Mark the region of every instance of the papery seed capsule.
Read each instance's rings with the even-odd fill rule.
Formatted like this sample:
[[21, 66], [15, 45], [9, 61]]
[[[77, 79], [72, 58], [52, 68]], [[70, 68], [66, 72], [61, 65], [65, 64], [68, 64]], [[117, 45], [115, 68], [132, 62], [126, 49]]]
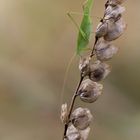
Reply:
[[61, 118], [60, 116], [62, 123], [66, 124], [65, 123], [67, 122], [67, 117], [68, 113], [67, 108], [67, 104], [65, 103], [66, 104], [62, 104], [61, 109]]
[[81, 140], [81, 137], [79, 132], [72, 124], [70, 125], [69, 125], [66, 136], [68, 137], [64, 140]]
[[82, 58], [80, 59], [79, 68], [80, 72], [81, 70], [82, 76], [86, 76], [89, 72], [90, 66], [89, 68], [90, 63], [89, 65], [90, 61], [89, 57], [85, 57], [87, 58]]
[[83, 81], [78, 92], [80, 96], [80, 99], [85, 102], [90, 103], [92, 103], [96, 101], [102, 93], [103, 87], [103, 85], [97, 83], [90, 80], [91, 79], [87, 79]]
[[81, 140], [87, 140], [88, 139], [89, 131], [90, 133], [90, 128], [89, 127], [83, 130], [80, 130], [79, 132], [81, 136]]
[[100, 22], [97, 27], [96, 32], [96, 37], [99, 38], [105, 36], [107, 32], [107, 25], [106, 21], [102, 21], [104, 22]]
[[105, 4], [105, 10], [107, 8], [109, 4], [109, 0], [107, 0]]
[[95, 47], [95, 51], [97, 59], [101, 61], [106, 61], [112, 58], [114, 55], [115, 54], [118, 52], [118, 48], [114, 46], [111, 44], [110, 43], [110, 42], [100, 39], [97, 43]]
[[114, 5], [122, 4], [125, 0], [109, 0], [109, 4]]
[[112, 20], [107, 21], [108, 26], [107, 33], [104, 37], [105, 40], [108, 41], [112, 41], [120, 37], [123, 33], [126, 28], [126, 24], [125, 23], [122, 19], [123, 18], [119, 19], [119, 20], [115, 22]]
[[84, 108], [78, 107], [80, 108], [75, 109], [73, 113], [72, 114], [72, 118], [71, 116], [72, 123], [77, 129], [81, 130], [85, 129], [90, 125], [92, 118], [93, 118], [91, 113], [90, 113], [89, 109], [85, 108]]
[[110, 73], [111, 69], [110, 71], [110, 66], [108, 64], [104, 63], [102, 63], [102, 62], [98, 60], [90, 66], [90, 70], [89, 77], [91, 80], [96, 82], [99, 81], [104, 80], [102, 79], [106, 78], [106, 76]]
[[107, 20], [111, 19], [111, 18], [115, 20], [113, 21], [116, 21], [120, 19], [122, 14], [125, 10], [125, 8], [119, 5], [117, 5], [113, 7], [114, 6], [109, 5], [105, 11], [105, 15], [104, 19]]

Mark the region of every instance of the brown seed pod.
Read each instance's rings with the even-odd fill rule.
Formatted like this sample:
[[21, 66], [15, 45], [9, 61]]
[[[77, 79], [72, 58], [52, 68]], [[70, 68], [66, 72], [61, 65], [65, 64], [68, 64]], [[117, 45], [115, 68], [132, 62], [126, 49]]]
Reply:
[[113, 6], [109, 5], [106, 9], [105, 11], [105, 15], [104, 19], [106, 20], [113, 19], [115, 21], [119, 20], [120, 19], [122, 14], [125, 10], [125, 8], [119, 5]]
[[79, 65], [79, 69], [82, 75], [83, 76], [84, 76], [88, 75], [90, 67], [89, 64], [90, 66], [90, 58], [88, 57], [83, 57], [85, 58], [81, 58], [80, 61]]
[[120, 5], [121, 4], [126, 0], [109, 0], [109, 2], [107, 2], [111, 5], [118, 5], [119, 4]]
[[86, 127], [88, 128], [82, 130], [76, 129], [73, 125], [72, 123], [71, 125], [69, 125], [67, 133], [67, 137], [63, 140], [87, 140], [90, 130], [90, 127]]
[[70, 125], [69, 125], [66, 136], [68, 137], [64, 139], [67, 140], [81, 140], [81, 137], [79, 132], [72, 124]]
[[102, 39], [100, 39], [97, 43], [95, 47], [95, 51], [97, 59], [101, 61], [106, 61], [110, 59], [118, 52], [118, 48], [113, 45], [109, 42]]
[[83, 130], [80, 130], [79, 132], [81, 136], [82, 139], [80, 140], [87, 140], [88, 138], [89, 133], [90, 131], [90, 127], [87, 128]]
[[123, 33], [126, 28], [126, 25], [122, 18], [117, 21], [115, 23], [114, 20], [108, 20], [107, 23], [108, 27], [107, 25], [107, 33], [104, 37], [105, 40], [108, 41], [112, 41], [120, 37]]
[[106, 21], [102, 21], [104, 22], [100, 22], [97, 27], [96, 32], [96, 37], [99, 38], [100, 38], [106, 35], [107, 31], [108, 27], [107, 29], [107, 25]]
[[85, 128], [89, 127], [90, 124], [92, 119], [93, 118], [91, 113], [90, 113], [89, 109], [85, 108], [82, 108], [80, 107], [76, 109], [75, 108], [74, 112], [73, 112], [71, 117], [72, 123], [77, 129], [82, 130], [87, 129]]
[[83, 81], [78, 92], [80, 96], [80, 99], [85, 102], [89, 103], [93, 103], [94, 102], [98, 99], [101, 94], [103, 89], [103, 85], [97, 83], [90, 80], [91, 79], [87, 79]]
[[110, 71], [110, 66], [108, 64], [104, 63], [102, 63], [102, 62], [98, 60], [94, 62], [90, 67], [89, 79], [90, 79], [95, 82], [97, 82], [103, 80], [105, 77], [106, 79], [106, 76], [110, 73], [111, 69]]

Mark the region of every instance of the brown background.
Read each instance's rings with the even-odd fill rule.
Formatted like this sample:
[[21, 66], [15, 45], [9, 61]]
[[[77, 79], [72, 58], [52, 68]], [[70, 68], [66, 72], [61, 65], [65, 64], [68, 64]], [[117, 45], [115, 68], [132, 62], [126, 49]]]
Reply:
[[[67, 11], [72, 11], [82, 13], [82, 7], [83, 0], [11, 0], [0, 0], [0, 140], [62, 140], [63, 127], [59, 119], [60, 103], [60, 95], [65, 72], [67, 65], [75, 51], [77, 30], [70, 20], [66, 15]], [[124, 4], [127, 10], [124, 15], [128, 27], [123, 36], [113, 43], [120, 49], [118, 54], [109, 62], [112, 67], [112, 72], [107, 79], [103, 82], [104, 86], [104, 93], [95, 104], [88, 104], [82, 103], [78, 98], [77, 106], [85, 106], [91, 109], [94, 116], [94, 120], [91, 126], [91, 131], [89, 140], [139, 140], [140, 136], [140, 69], [140, 38], [139, 34], [140, 28], [140, 0], [127, 0]], [[79, 78], [78, 65], [78, 56], [73, 62], [70, 68], [65, 88], [65, 93], [63, 97], [63, 101], [69, 101], [76, 86], [76, 84]], [[95, 0], [92, 14], [93, 18], [93, 33], [95, 30], [96, 26], [99, 21], [98, 17], [102, 17], [105, 0]], [[74, 15], [74, 17], [79, 24], [82, 17], [79, 15]], [[94, 33], [91, 39], [91, 46], [93, 43]]]

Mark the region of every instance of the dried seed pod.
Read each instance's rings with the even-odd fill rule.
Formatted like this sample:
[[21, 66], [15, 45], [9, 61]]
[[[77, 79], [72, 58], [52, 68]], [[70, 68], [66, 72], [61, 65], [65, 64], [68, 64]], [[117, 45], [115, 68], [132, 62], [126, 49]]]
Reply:
[[115, 22], [112, 20], [108, 20], [107, 22], [108, 28], [107, 29], [107, 33], [104, 37], [105, 40], [108, 41], [112, 41], [120, 37], [123, 33], [126, 28], [126, 24], [125, 23], [122, 19], [123, 18], [119, 19], [119, 20]]
[[103, 87], [103, 85], [97, 83], [90, 80], [91, 79], [87, 79], [83, 81], [81, 85], [78, 94], [79, 92], [80, 98], [81, 100], [88, 103], [92, 103], [96, 101], [102, 93]]
[[89, 72], [90, 66], [89, 68], [90, 63], [89, 65], [90, 61], [90, 58], [88, 57], [85, 57], [83, 58], [80, 59], [79, 68], [80, 72], [81, 70], [82, 76], [86, 76]]
[[119, 4], [120, 5], [121, 4], [126, 0], [109, 0], [109, 2], [107, 2], [111, 5], [118, 5]]
[[90, 128], [89, 127], [83, 130], [80, 130], [79, 132], [81, 136], [82, 139], [80, 140], [87, 140], [88, 139], [89, 131], [90, 133]]
[[102, 62], [98, 60], [90, 66], [90, 70], [89, 77], [91, 80], [95, 82], [103, 80], [105, 77], [106, 79], [106, 76], [110, 73], [111, 69], [110, 71], [110, 66], [108, 64], [104, 63], [102, 63]]
[[63, 139], [66, 140], [87, 140], [90, 130], [90, 129], [88, 126], [86, 129], [82, 130], [77, 130], [72, 124], [68, 127], [67, 134], [67, 138]]
[[107, 25], [106, 21], [102, 21], [104, 22], [100, 22], [97, 27], [96, 32], [96, 37], [99, 38], [100, 38], [106, 35], [107, 31], [108, 27], [107, 29]]
[[111, 19], [111, 18], [115, 20], [113, 21], [116, 21], [120, 19], [122, 14], [125, 10], [125, 8], [119, 5], [113, 6], [109, 5], [106, 9], [105, 11], [105, 15], [104, 19], [107, 20]]
[[67, 140], [81, 140], [81, 137], [79, 132], [72, 124], [70, 125], [69, 125], [66, 136], [68, 137], [64, 139]]
[[67, 110], [67, 104], [65, 103], [66, 104], [62, 104], [61, 109], [61, 116], [60, 117], [63, 124], [64, 122], [64, 125], [67, 121], [68, 110], [67, 112], [68, 108]]
[[91, 113], [90, 113], [89, 109], [85, 108], [82, 108], [80, 107], [76, 109], [75, 108], [74, 112], [73, 112], [71, 117], [72, 123], [77, 129], [82, 130], [86, 129], [90, 124], [92, 119], [93, 118]]
[[97, 43], [95, 47], [95, 51], [97, 59], [101, 61], [106, 61], [112, 58], [114, 55], [115, 54], [118, 52], [118, 48], [111, 44], [110, 43], [110, 42], [100, 39]]

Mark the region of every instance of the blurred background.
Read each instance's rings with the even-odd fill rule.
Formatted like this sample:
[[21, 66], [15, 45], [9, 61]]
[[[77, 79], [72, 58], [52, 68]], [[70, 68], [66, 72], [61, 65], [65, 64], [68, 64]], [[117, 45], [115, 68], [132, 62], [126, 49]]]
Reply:
[[[84, 0], [69, 0], [0, 0], [0, 140], [62, 140], [63, 126], [59, 118], [61, 102], [60, 103], [62, 84], [63, 86], [64, 75], [68, 63], [75, 52], [76, 44], [77, 29], [72, 23], [66, 14], [68, 11], [82, 13], [82, 9], [81, 7]], [[89, 140], [139, 140], [140, 136], [140, 61], [140, 40], [139, 36], [140, 26], [140, 0], [127, 0], [124, 4], [127, 10], [124, 14], [125, 21], [127, 22], [128, 27], [123, 36], [113, 43], [119, 47], [119, 53], [109, 62], [112, 67], [112, 71], [108, 78], [103, 82], [104, 86], [104, 93], [96, 103], [92, 104], [88, 104], [82, 103], [78, 98], [76, 105], [90, 108], [94, 117], [91, 127], [91, 131]], [[79, 59], [78, 56], [72, 63], [67, 78], [63, 98], [63, 102], [69, 102], [79, 79], [78, 63]], [[95, 0], [92, 14], [93, 18], [93, 30], [94, 32], [99, 20], [97, 17], [102, 17], [103, 13], [105, 0]], [[74, 17], [79, 24], [81, 20], [81, 15], [74, 15]], [[91, 47], [93, 43], [94, 33], [91, 38]]]

